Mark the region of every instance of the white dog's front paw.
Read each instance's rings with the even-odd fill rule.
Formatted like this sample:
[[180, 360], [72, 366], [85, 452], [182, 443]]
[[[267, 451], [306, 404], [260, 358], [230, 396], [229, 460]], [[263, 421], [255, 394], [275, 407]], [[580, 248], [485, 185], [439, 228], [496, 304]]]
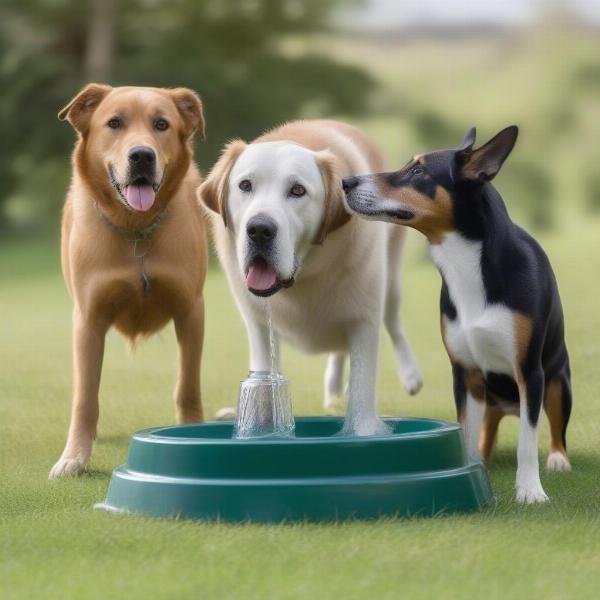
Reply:
[[522, 484], [517, 483], [516, 488], [516, 501], [522, 504], [529, 504], [544, 503], [550, 500], [544, 491], [539, 478], [537, 481], [533, 481]]
[[237, 419], [237, 410], [233, 407], [223, 407], [215, 412], [214, 416], [215, 420], [220, 421], [229, 421]]
[[361, 422], [345, 423], [341, 433], [343, 435], [360, 436], [362, 437], [380, 435], [389, 435], [393, 429], [382, 420], [376, 417], [365, 420], [359, 420]]
[[87, 459], [79, 458], [73, 458], [61, 457], [51, 469], [48, 478], [50, 480], [58, 479], [58, 478], [77, 475], [85, 471], [87, 466]]
[[402, 370], [400, 374], [404, 388], [410, 395], [414, 395], [419, 392], [423, 385], [423, 380], [421, 372], [417, 365], [411, 365], [408, 369]]
[[470, 449], [468, 447], [467, 452], [467, 457], [469, 462], [479, 463], [483, 462], [478, 448]]
[[344, 404], [344, 395], [342, 394], [335, 395], [331, 394], [326, 394], [324, 402], [324, 409], [326, 414], [331, 415], [338, 415], [342, 411]]
[[326, 415], [334, 416], [338, 415], [342, 412], [343, 406], [341, 399], [337, 398], [326, 398], [324, 404], [324, 411]]
[[570, 463], [568, 459], [565, 455], [560, 452], [552, 452], [548, 457], [546, 465], [546, 470], [550, 472], [566, 472], [571, 471], [571, 467]]

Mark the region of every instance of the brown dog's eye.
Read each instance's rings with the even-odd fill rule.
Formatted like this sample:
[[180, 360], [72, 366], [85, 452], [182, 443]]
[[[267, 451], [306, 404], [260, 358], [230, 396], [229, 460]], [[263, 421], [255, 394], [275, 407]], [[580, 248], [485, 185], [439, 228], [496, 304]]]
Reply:
[[169, 122], [164, 119], [160, 118], [155, 121], [154, 126], [156, 130], [160, 131], [164, 131], [168, 129], [169, 127]]
[[239, 189], [243, 191], [244, 192], [251, 192], [252, 190], [252, 184], [250, 180], [246, 179], [243, 179], [239, 184]]
[[110, 128], [115, 129], [119, 129], [122, 125], [122, 121], [121, 119], [117, 117], [113, 117], [107, 122], [107, 126]]
[[291, 188], [289, 192], [290, 196], [297, 197], [301, 197], [305, 195], [306, 193], [306, 189], [301, 184], [295, 183]]

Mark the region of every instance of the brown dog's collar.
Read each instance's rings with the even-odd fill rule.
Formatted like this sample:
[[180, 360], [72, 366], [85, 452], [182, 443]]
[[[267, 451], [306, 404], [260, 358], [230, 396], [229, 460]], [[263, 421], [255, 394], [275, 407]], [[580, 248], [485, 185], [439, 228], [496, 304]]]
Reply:
[[[162, 212], [157, 215], [147, 227], [137, 230], [133, 230], [118, 226], [111, 222], [101, 210], [97, 203], [93, 203], [97, 212], [102, 221], [111, 229], [128, 241], [132, 242], [133, 248], [133, 257], [140, 260], [141, 279], [143, 287], [144, 293], [148, 292], [150, 288], [150, 279], [145, 269], [145, 256], [149, 253], [151, 246], [151, 242], [150, 237], [155, 230], [162, 222], [168, 214], [168, 207], [165, 207]], [[141, 242], [147, 242], [141, 249], [137, 246]]]
[[116, 225], [110, 221], [102, 211], [95, 201], [94, 205], [100, 217], [108, 227], [123, 237], [127, 240], [132, 242], [145, 240], [149, 239], [152, 234], [155, 230], [162, 222], [168, 214], [168, 207], [165, 207], [151, 222], [151, 223], [144, 228], [138, 230], [134, 230]]

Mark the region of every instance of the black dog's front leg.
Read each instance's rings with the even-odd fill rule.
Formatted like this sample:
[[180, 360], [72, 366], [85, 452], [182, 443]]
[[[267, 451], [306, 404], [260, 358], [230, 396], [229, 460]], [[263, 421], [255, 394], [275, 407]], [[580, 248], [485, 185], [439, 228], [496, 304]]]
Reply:
[[456, 409], [457, 419], [463, 425], [465, 415], [466, 405], [465, 371], [463, 367], [457, 363], [452, 362], [453, 386], [454, 397]]
[[519, 383], [520, 409], [520, 430], [518, 448], [518, 466], [516, 480], [516, 497], [518, 502], [530, 504], [544, 502], [548, 500], [541, 483], [539, 472], [538, 447], [538, 433], [539, 419], [544, 392], [544, 373], [540, 368], [524, 375]]

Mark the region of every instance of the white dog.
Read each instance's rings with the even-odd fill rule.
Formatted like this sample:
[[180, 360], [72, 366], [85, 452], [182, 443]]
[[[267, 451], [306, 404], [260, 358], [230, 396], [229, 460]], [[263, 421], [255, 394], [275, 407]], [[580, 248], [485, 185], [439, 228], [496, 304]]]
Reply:
[[239, 140], [229, 143], [199, 191], [199, 198], [211, 211], [217, 250], [238, 306], [245, 321], [250, 342], [250, 371], [266, 371], [270, 369], [271, 355], [264, 296], [271, 296], [272, 322], [277, 340], [281, 337], [305, 351], [330, 353], [325, 376], [325, 407], [330, 412], [342, 395], [344, 358], [350, 356], [349, 393], [344, 432], [360, 435], [386, 433], [386, 426], [376, 415], [375, 392], [380, 323], [383, 318], [395, 348], [399, 373], [407, 391], [413, 395], [422, 387], [422, 378], [399, 319], [401, 289], [400, 266], [405, 230], [385, 223], [370, 222], [352, 217], [344, 209], [341, 178], [348, 175], [380, 171], [384, 164], [378, 148], [360, 131], [343, 123], [319, 120], [290, 122], [265, 134], [249, 144]]

